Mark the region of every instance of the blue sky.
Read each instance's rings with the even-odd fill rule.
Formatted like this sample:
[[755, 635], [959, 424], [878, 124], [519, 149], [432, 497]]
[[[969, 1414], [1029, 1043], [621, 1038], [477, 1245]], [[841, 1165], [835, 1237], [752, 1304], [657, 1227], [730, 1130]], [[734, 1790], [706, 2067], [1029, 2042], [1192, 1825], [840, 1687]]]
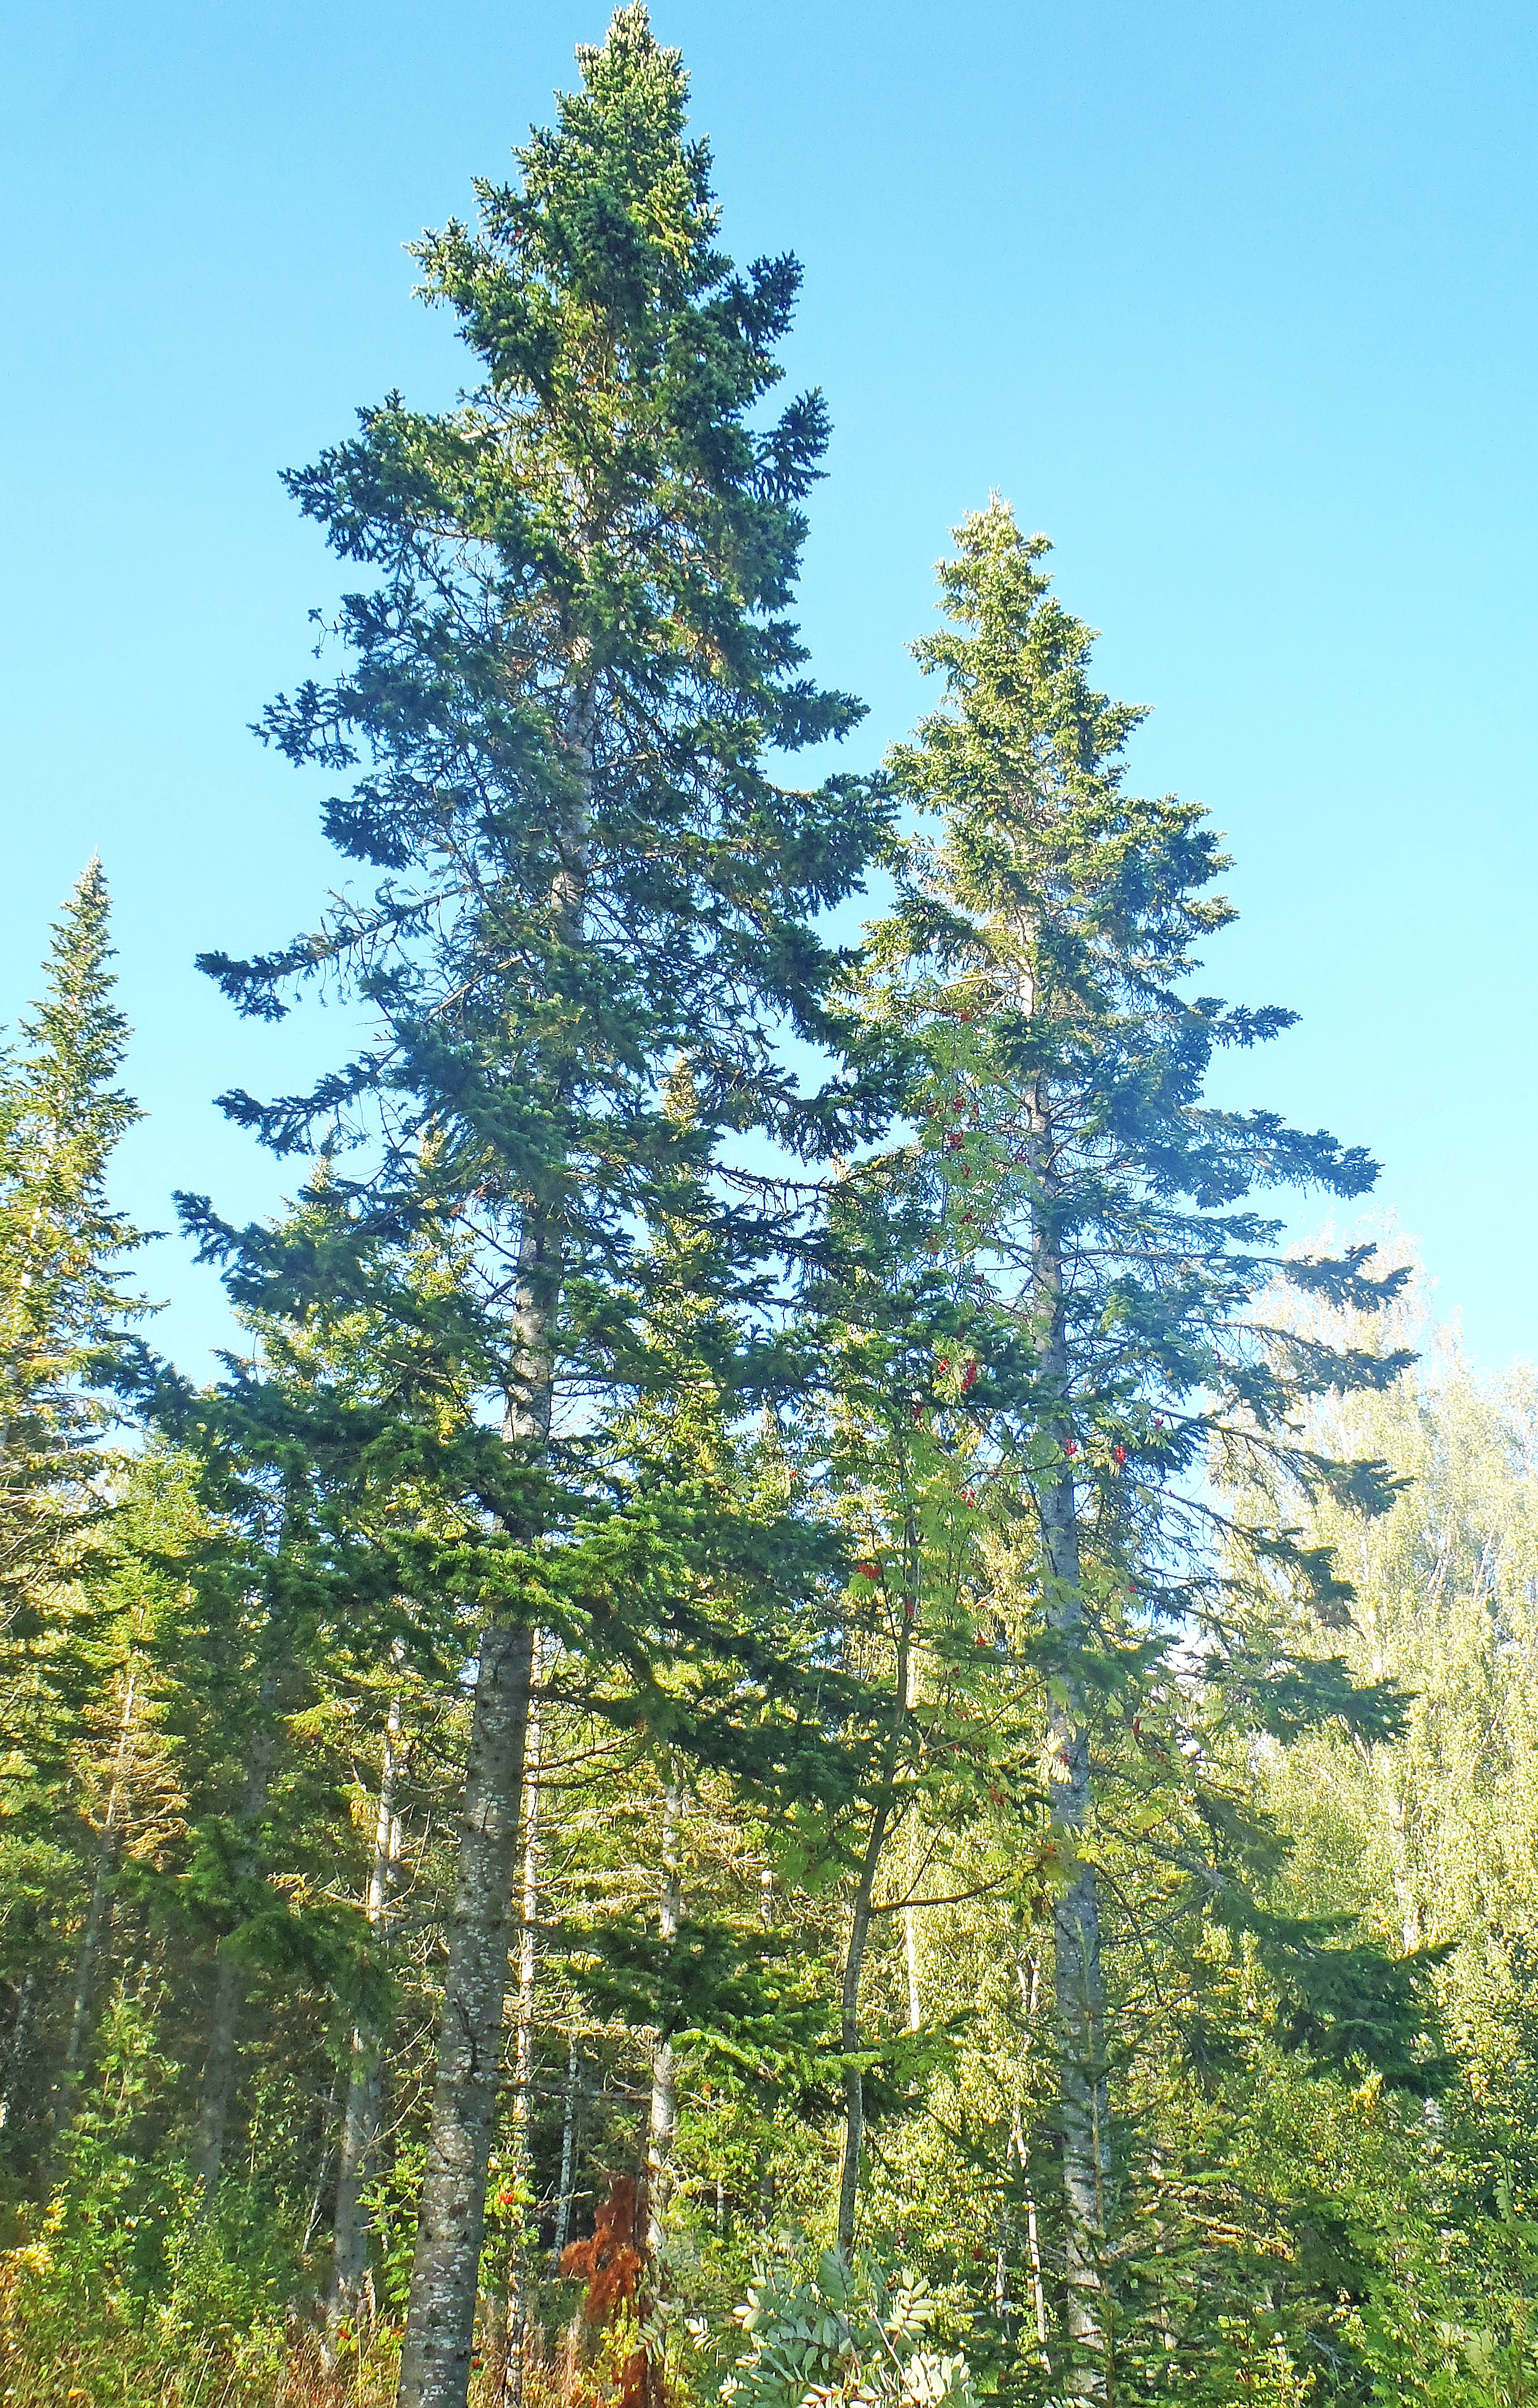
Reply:
[[[808, 272], [789, 374], [826, 390], [837, 435], [814, 511], [802, 613], [821, 674], [870, 701], [861, 760], [907, 728], [923, 691], [903, 647], [930, 622], [933, 565], [956, 519], [998, 489], [1055, 539], [1064, 599], [1102, 629], [1101, 682], [1157, 710], [1135, 752], [1138, 781], [1200, 796], [1231, 839], [1240, 924], [1211, 949], [1213, 991], [1296, 1007], [1302, 1025], [1244, 1070], [1243, 1092], [1377, 1153], [1381, 1186], [1483, 1365], [1538, 1351], [1533, 722], [1538, 495], [1532, 429], [1538, 260], [1538, 14], [1520, 7], [1140, 1], [1103, 6], [658, 0], [658, 34], [683, 46], [736, 254], [794, 248]], [[450, 325], [413, 304], [404, 240], [467, 206], [471, 173], [496, 175], [604, 22], [603, 0], [252, 0], [55, 4], [10, 10], [0, 41], [0, 143], [11, 292], [0, 401], [8, 538], [0, 610], [5, 877], [0, 905], [0, 1020], [33, 993], [50, 916], [94, 847], [112, 883], [135, 1086], [150, 1115], [121, 1154], [120, 1197], [147, 1224], [167, 1226], [173, 1187], [205, 1189], [236, 1216], [272, 1209], [285, 1178], [211, 1108], [219, 1087], [276, 1085], [337, 1046], [329, 1031], [243, 1029], [191, 965], [197, 949], [266, 947], [310, 917], [339, 869], [314, 833], [314, 791], [246, 733], [267, 695], [299, 676], [335, 572], [277, 484], [391, 384], [425, 404], [451, 398], [461, 373]], [[218, 1287], [170, 1242], [151, 1264], [164, 1342], [198, 1370], [223, 1329]]]

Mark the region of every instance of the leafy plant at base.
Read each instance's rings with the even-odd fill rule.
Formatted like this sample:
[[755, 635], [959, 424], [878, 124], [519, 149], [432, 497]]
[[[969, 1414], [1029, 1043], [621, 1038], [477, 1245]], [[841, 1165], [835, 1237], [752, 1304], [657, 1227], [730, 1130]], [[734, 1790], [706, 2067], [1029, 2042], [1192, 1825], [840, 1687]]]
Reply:
[[720, 2398], [732, 2408], [976, 2408], [965, 2357], [923, 2347], [921, 2340], [937, 2316], [936, 2303], [907, 2277], [890, 2285], [874, 2263], [864, 2258], [853, 2264], [837, 2251], [827, 2250], [810, 2266], [769, 2264], [761, 2271], [735, 2315], [749, 2343], [745, 2353], [720, 2386]]

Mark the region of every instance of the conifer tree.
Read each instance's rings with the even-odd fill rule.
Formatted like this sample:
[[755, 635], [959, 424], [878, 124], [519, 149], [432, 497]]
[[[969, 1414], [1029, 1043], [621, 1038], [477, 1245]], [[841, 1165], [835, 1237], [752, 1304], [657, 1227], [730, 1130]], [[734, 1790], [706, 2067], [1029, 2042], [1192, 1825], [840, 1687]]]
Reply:
[[[925, 1241], [950, 1261], [978, 1373], [958, 1408], [986, 1431], [1013, 1492], [1022, 1555], [1013, 1584], [1045, 1682], [1043, 1758], [1056, 1863], [1053, 1920], [1068, 2387], [1076, 2397], [1109, 2397], [1115, 2346], [1109, 2268], [1116, 2201], [1095, 1759], [1141, 1747], [1141, 1701], [1179, 1721], [1187, 1696], [1239, 1694], [1252, 1713], [1285, 1688], [1300, 1718], [1357, 1710], [1371, 1723], [1391, 1708], [1329, 1676], [1311, 1691], [1306, 1637], [1343, 1617], [1351, 1593], [1329, 1554], [1267, 1516], [1226, 1513], [1199, 1478], [1214, 1444], [1288, 1470], [1295, 1483], [1370, 1514], [1388, 1504], [1394, 1484], [1377, 1461], [1338, 1462], [1312, 1444], [1298, 1417], [1315, 1395], [1392, 1381], [1406, 1357], [1267, 1333], [1257, 1300], [1275, 1276], [1371, 1312], [1397, 1293], [1401, 1274], [1374, 1275], [1368, 1246], [1336, 1259], [1277, 1256], [1277, 1230], [1247, 1199], [1268, 1184], [1356, 1197], [1375, 1176], [1363, 1152], [1286, 1128], [1273, 1113], [1214, 1108], [1201, 1092], [1215, 1053], [1274, 1037], [1289, 1014], [1225, 1006], [1195, 990], [1196, 947], [1232, 915], [1210, 888], [1225, 864], [1199, 806], [1128, 794], [1123, 751], [1142, 714], [1095, 693], [1086, 675], [1091, 633], [1056, 601], [1040, 564], [1047, 548], [998, 503], [965, 523], [940, 579], [948, 624], [915, 649], [947, 697], [892, 762], [897, 789], [941, 825], [909, 850], [898, 910], [874, 938], [876, 1008], [916, 1051], [912, 1109], [923, 1130], [911, 1172], [927, 1181], [933, 1226]], [[1230, 1815], [1214, 1818], [1209, 1898], [1241, 1914], [1244, 1870]], [[1161, 1631], [1177, 1634], [1185, 1655], [1177, 1678]]]
[[[107, 1169], [114, 1149], [139, 1112], [117, 1082], [129, 1035], [114, 996], [108, 892], [100, 862], [92, 860], [54, 927], [42, 998], [21, 1026], [22, 1044], [0, 1063], [0, 1724], [5, 1731], [0, 1774], [11, 1869], [22, 1895], [50, 1896], [56, 1933], [74, 1922], [67, 1870], [83, 1852], [90, 1901], [79, 1947], [56, 2116], [62, 2115], [87, 2030], [110, 1869], [116, 1852], [121, 1785], [108, 1775], [102, 1830], [92, 1833], [71, 1764], [80, 1727], [106, 1703], [119, 1668], [106, 1624], [113, 1618], [87, 1578], [111, 1508], [110, 1466], [102, 1443], [138, 1354], [131, 1327], [145, 1307], [122, 1292], [123, 1261], [143, 1240], [108, 1197]], [[14, 2128], [17, 2094], [24, 2085], [39, 2096], [30, 2064], [50, 1979], [50, 1943], [29, 1913], [22, 1920], [29, 1961], [15, 1968], [14, 2028], [5, 2120]], [[133, 1691], [129, 1686], [108, 1750], [122, 1753], [131, 1737]], [[23, 1878], [18, 1851], [34, 1842], [54, 1860]]]
[[92, 860], [54, 928], [45, 996], [22, 1026], [26, 1050], [7, 1063], [0, 1082], [0, 1584], [12, 1641], [20, 1636], [18, 1614], [32, 1627], [41, 1587], [75, 1561], [79, 1539], [101, 1509], [93, 1484], [107, 1387], [126, 1369], [130, 1323], [143, 1308], [122, 1294], [122, 1259], [143, 1240], [106, 1195], [106, 1165], [139, 1111], [115, 1081], [127, 1045], [127, 1025], [114, 1000], [108, 893], [101, 864]]
[[[368, 1000], [379, 1035], [307, 1096], [227, 1106], [281, 1151], [331, 1132], [370, 1133], [381, 1150], [368, 1209], [387, 1220], [438, 1205], [475, 1234], [480, 1307], [502, 1333], [495, 1371], [510, 1462], [521, 1474], [498, 1575], [486, 1588], [439, 2069], [400, 2396], [412, 2408], [465, 2400], [515, 1878], [520, 1774], [542, 1550], [562, 1522], [558, 1398], [603, 1390], [611, 1305], [653, 1183], [678, 1143], [661, 1092], [676, 1055], [689, 1057], [706, 1158], [725, 1136], [756, 1128], [811, 1157], [870, 1125], [867, 1102], [846, 1079], [808, 1098], [784, 1067], [784, 1035], [836, 1045], [829, 990], [837, 965], [813, 920], [856, 883], [883, 824], [867, 786], [838, 777], [807, 793], [776, 785], [765, 759], [846, 731], [858, 707], [811, 683], [787, 610], [805, 530], [801, 506], [827, 437], [815, 393], [759, 423], [799, 279], [788, 256], [735, 270], [719, 246], [707, 147], [685, 134], [686, 78], [637, 6], [625, 7], [601, 49], [580, 51], [583, 85], [520, 153], [514, 183], [479, 186], [480, 228], [453, 223], [418, 247], [427, 296], [453, 308], [482, 381], [459, 409], [426, 418], [393, 395], [289, 487], [341, 555], [373, 573], [341, 612], [351, 667], [271, 707], [266, 731], [291, 759], [356, 775], [325, 810], [332, 841], [378, 874], [369, 891], [270, 957], [207, 964], [243, 1011], [276, 1017], [293, 981], [326, 978]], [[790, 1238], [777, 1182], [718, 1171], [699, 1190], [736, 1281], [752, 1283]]]

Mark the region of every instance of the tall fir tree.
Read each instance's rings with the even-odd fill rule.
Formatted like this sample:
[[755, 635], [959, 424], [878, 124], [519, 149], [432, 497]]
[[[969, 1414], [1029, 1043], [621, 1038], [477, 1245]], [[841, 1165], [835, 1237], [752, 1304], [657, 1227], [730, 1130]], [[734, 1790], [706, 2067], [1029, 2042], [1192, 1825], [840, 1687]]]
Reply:
[[[1327, 1548], [1306, 1544], [1273, 1515], [1226, 1512], [1200, 1478], [1213, 1447], [1286, 1468], [1295, 1482], [1370, 1515], [1387, 1507], [1394, 1484], [1376, 1460], [1339, 1461], [1312, 1443], [1299, 1417], [1314, 1396], [1392, 1381], [1406, 1357], [1267, 1332], [1260, 1298], [1275, 1277], [1370, 1312], [1394, 1297], [1401, 1274], [1374, 1275], [1369, 1246], [1336, 1260], [1279, 1255], [1278, 1226], [1248, 1203], [1254, 1190], [1278, 1184], [1353, 1197], [1376, 1175], [1364, 1153], [1203, 1098], [1215, 1054], [1274, 1037], [1290, 1014], [1224, 1006], [1196, 990], [1197, 947], [1233, 915], [1211, 887], [1226, 863], [1199, 806], [1128, 793], [1124, 750], [1143, 713], [1100, 695], [1086, 676], [1091, 633], [1057, 603], [1040, 563], [1047, 548], [998, 503], [965, 523], [940, 578], [947, 625], [915, 648], [947, 695], [892, 763], [897, 790], [941, 826], [909, 850], [898, 911], [875, 935], [872, 1006], [915, 1051], [912, 1109], [923, 1133], [899, 1169], [928, 1196], [931, 1246], [947, 1263], [976, 1378], [935, 1402], [986, 1433], [1018, 1536], [1012, 1587], [1028, 1653], [1044, 1673], [1042, 1768], [1050, 1813], [1066, 2382], [1072, 2395], [1106, 2400], [1114, 2387], [1116, 2191], [1099, 1813], [1117, 1754], [1138, 1757], [1143, 1703], [1181, 1724], [1187, 1698], [1222, 1697], [1254, 1713], [1284, 1685], [1299, 1718], [1358, 1710], [1369, 1724], [1392, 1709], [1371, 1696], [1356, 1708], [1342, 1667], [1312, 1691], [1306, 1641], [1318, 1620], [1342, 1623], [1351, 1592]], [[1211, 1815], [1210, 1900], [1243, 1915], [1244, 1856], [1232, 1813]], [[1291, 1980], [1327, 1982], [1301, 1935], [1275, 1932]]]
[[[635, 6], [581, 60], [583, 85], [520, 153], [512, 185], [479, 185], [480, 229], [453, 223], [418, 247], [427, 295], [454, 308], [482, 381], [460, 408], [426, 418], [395, 396], [363, 415], [359, 435], [288, 481], [340, 555], [376, 572], [341, 611], [352, 667], [270, 708], [266, 730], [293, 761], [357, 773], [324, 813], [332, 841], [379, 875], [367, 894], [268, 958], [206, 963], [243, 1011], [276, 1017], [294, 980], [332, 979], [373, 1007], [379, 1037], [307, 1096], [226, 1106], [281, 1151], [332, 1131], [367, 1132], [382, 1150], [368, 1209], [389, 1218], [438, 1204], [475, 1232], [481, 1306], [503, 1329], [496, 1369], [508, 1453], [524, 1475], [482, 1623], [438, 2077], [400, 2392], [403, 2408], [457, 2408], [466, 2396], [515, 1878], [521, 1768], [542, 1555], [563, 1522], [560, 1399], [603, 1392], [615, 1287], [677, 1140], [662, 1091], [676, 1056], [689, 1059], [705, 1153], [755, 1129], [812, 1158], [871, 1127], [870, 1101], [843, 1075], [808, 1097], [786, 1066], [786, 1036], [837, 1049], [831, 993], [838, 962], [814, 923], [857, 882], [884, 825], [868, 784], [840, 777], [804, 792], [777, 785], [767, 758], [846, 732], [858, 706], [811, 683], [788, 609], [806, 528], [801, 507], [827, 437], [815, 393], [760, 421], [800, 277], [788, 256], [736, 270], [719, 246], [707, 147], [685, 134], [686, 77]], [[795, 1236], [783, 1182], [722, 1168], [697, 1192], [738, 1283], [752, 1288]]]
[[106, 880], [94, 859], [84, 871], [53, 932], [44, 997], [22, 1025], [23, 1046], [0, 1075], [0, 1423], [4, 1450], [0, 1509], [0, 1593], [24, 1616], [41, 1584], [74, 1562], [77, 1541], [101, 1508], [95, 1480], [107, 1391], [126, 1368], [132, 1323], [144, 1308], [122, 1294], [123, 1261], [143, 1240], [108, 1198], [105, 1176], [111, 1153], [140, 1114], [117, 1080], [128, 1040], [127, 1025], [115, 1001]]
[[[99, 861], [92, 860], [55, 924], [42, 997], [21, 1025], [21, 1044], [0, 1063], [0, 1800], [19, 1913], [10, 1934], [25, 1961], [5, 1967], [14, 1988], [3, 2122], [10, 2137], [50, 2093], [50, 1985], [54, 1951], [73, 1924], [76, 1879], [91, 1892], [98, 1924], [105, 1906], [105, 1866], [115, 1852], [117, 1782], [98, 1784], [82, 1734], [108, 1707], [118, 1671], [113, 1610], [94, 1580], [112, 1501], [113, 1466], [103, 1445], [140, 1352], [133, 1327], [146, 1307], [124, 1291], [125, 1260], [143, 1240], [110, 1201], [106, 1180], [112, 1153], [139, 1112], [118, 1082], [129, 1031], [115, 999], [106, 880]], [[84, 2040], [95, 1954], [89, 1909], [64, 2049], [68, 2073]], [[108, 1756], [126, 1743], [122, 1728], [104, 1746]]]

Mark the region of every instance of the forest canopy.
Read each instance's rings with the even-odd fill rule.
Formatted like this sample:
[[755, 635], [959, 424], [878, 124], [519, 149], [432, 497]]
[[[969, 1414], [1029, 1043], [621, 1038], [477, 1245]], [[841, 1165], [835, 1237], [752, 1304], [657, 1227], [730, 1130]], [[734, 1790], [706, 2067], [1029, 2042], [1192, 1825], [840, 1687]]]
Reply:
[[224, 1094], [227, 1115], [292, 1169], [285, 1211], [242, 1227], [175, 1164], [183, 1232], [225, 1283], [241, 1341], [202, 1386], [159, 1353], [112, 1159], [133, 1122], [103, 864], [85, 867], [0, 1068], [0, 2353], [7, 2401], [516, 2408], [1055, 2408], [1067, 2401], [1519, 2403], [1538, 2392], [1538, 1388], [1480, 1379], [1429, 1318], [1415, 1258], [1368, 1204], [1378, 1168], [1362, 1146], [1229, 1100], [1290, 1012], [1205, 992], [1229, 864], [1202, 805], [1136, 791], [1137, 710], [1098, 691], [1091, 628], [1058, 595], [1049, 547], [997, 495], [951, 530], [919, 661], [931, 707], [868, 771], [835, 766], [864, 706], [819, 681], [794, 614], [810, 506], [830, 433], [821, 393], [781, 390], [801, 270], [790, 254], [734, 265], [680, 56], [628, 5], [500, 183], [416, 248], [423, 298], [456, 323], [467, 389], [438, 412], [391, 393], [285, 485], [351, 581], [317, 677], [270, 701], [257, 731], [278, 759], [323, 774], [337, 889], [250, 960], [187, 932], [228, 1011], [263, 1023], [342, 999], [351, 1044], [300, 1093]]

